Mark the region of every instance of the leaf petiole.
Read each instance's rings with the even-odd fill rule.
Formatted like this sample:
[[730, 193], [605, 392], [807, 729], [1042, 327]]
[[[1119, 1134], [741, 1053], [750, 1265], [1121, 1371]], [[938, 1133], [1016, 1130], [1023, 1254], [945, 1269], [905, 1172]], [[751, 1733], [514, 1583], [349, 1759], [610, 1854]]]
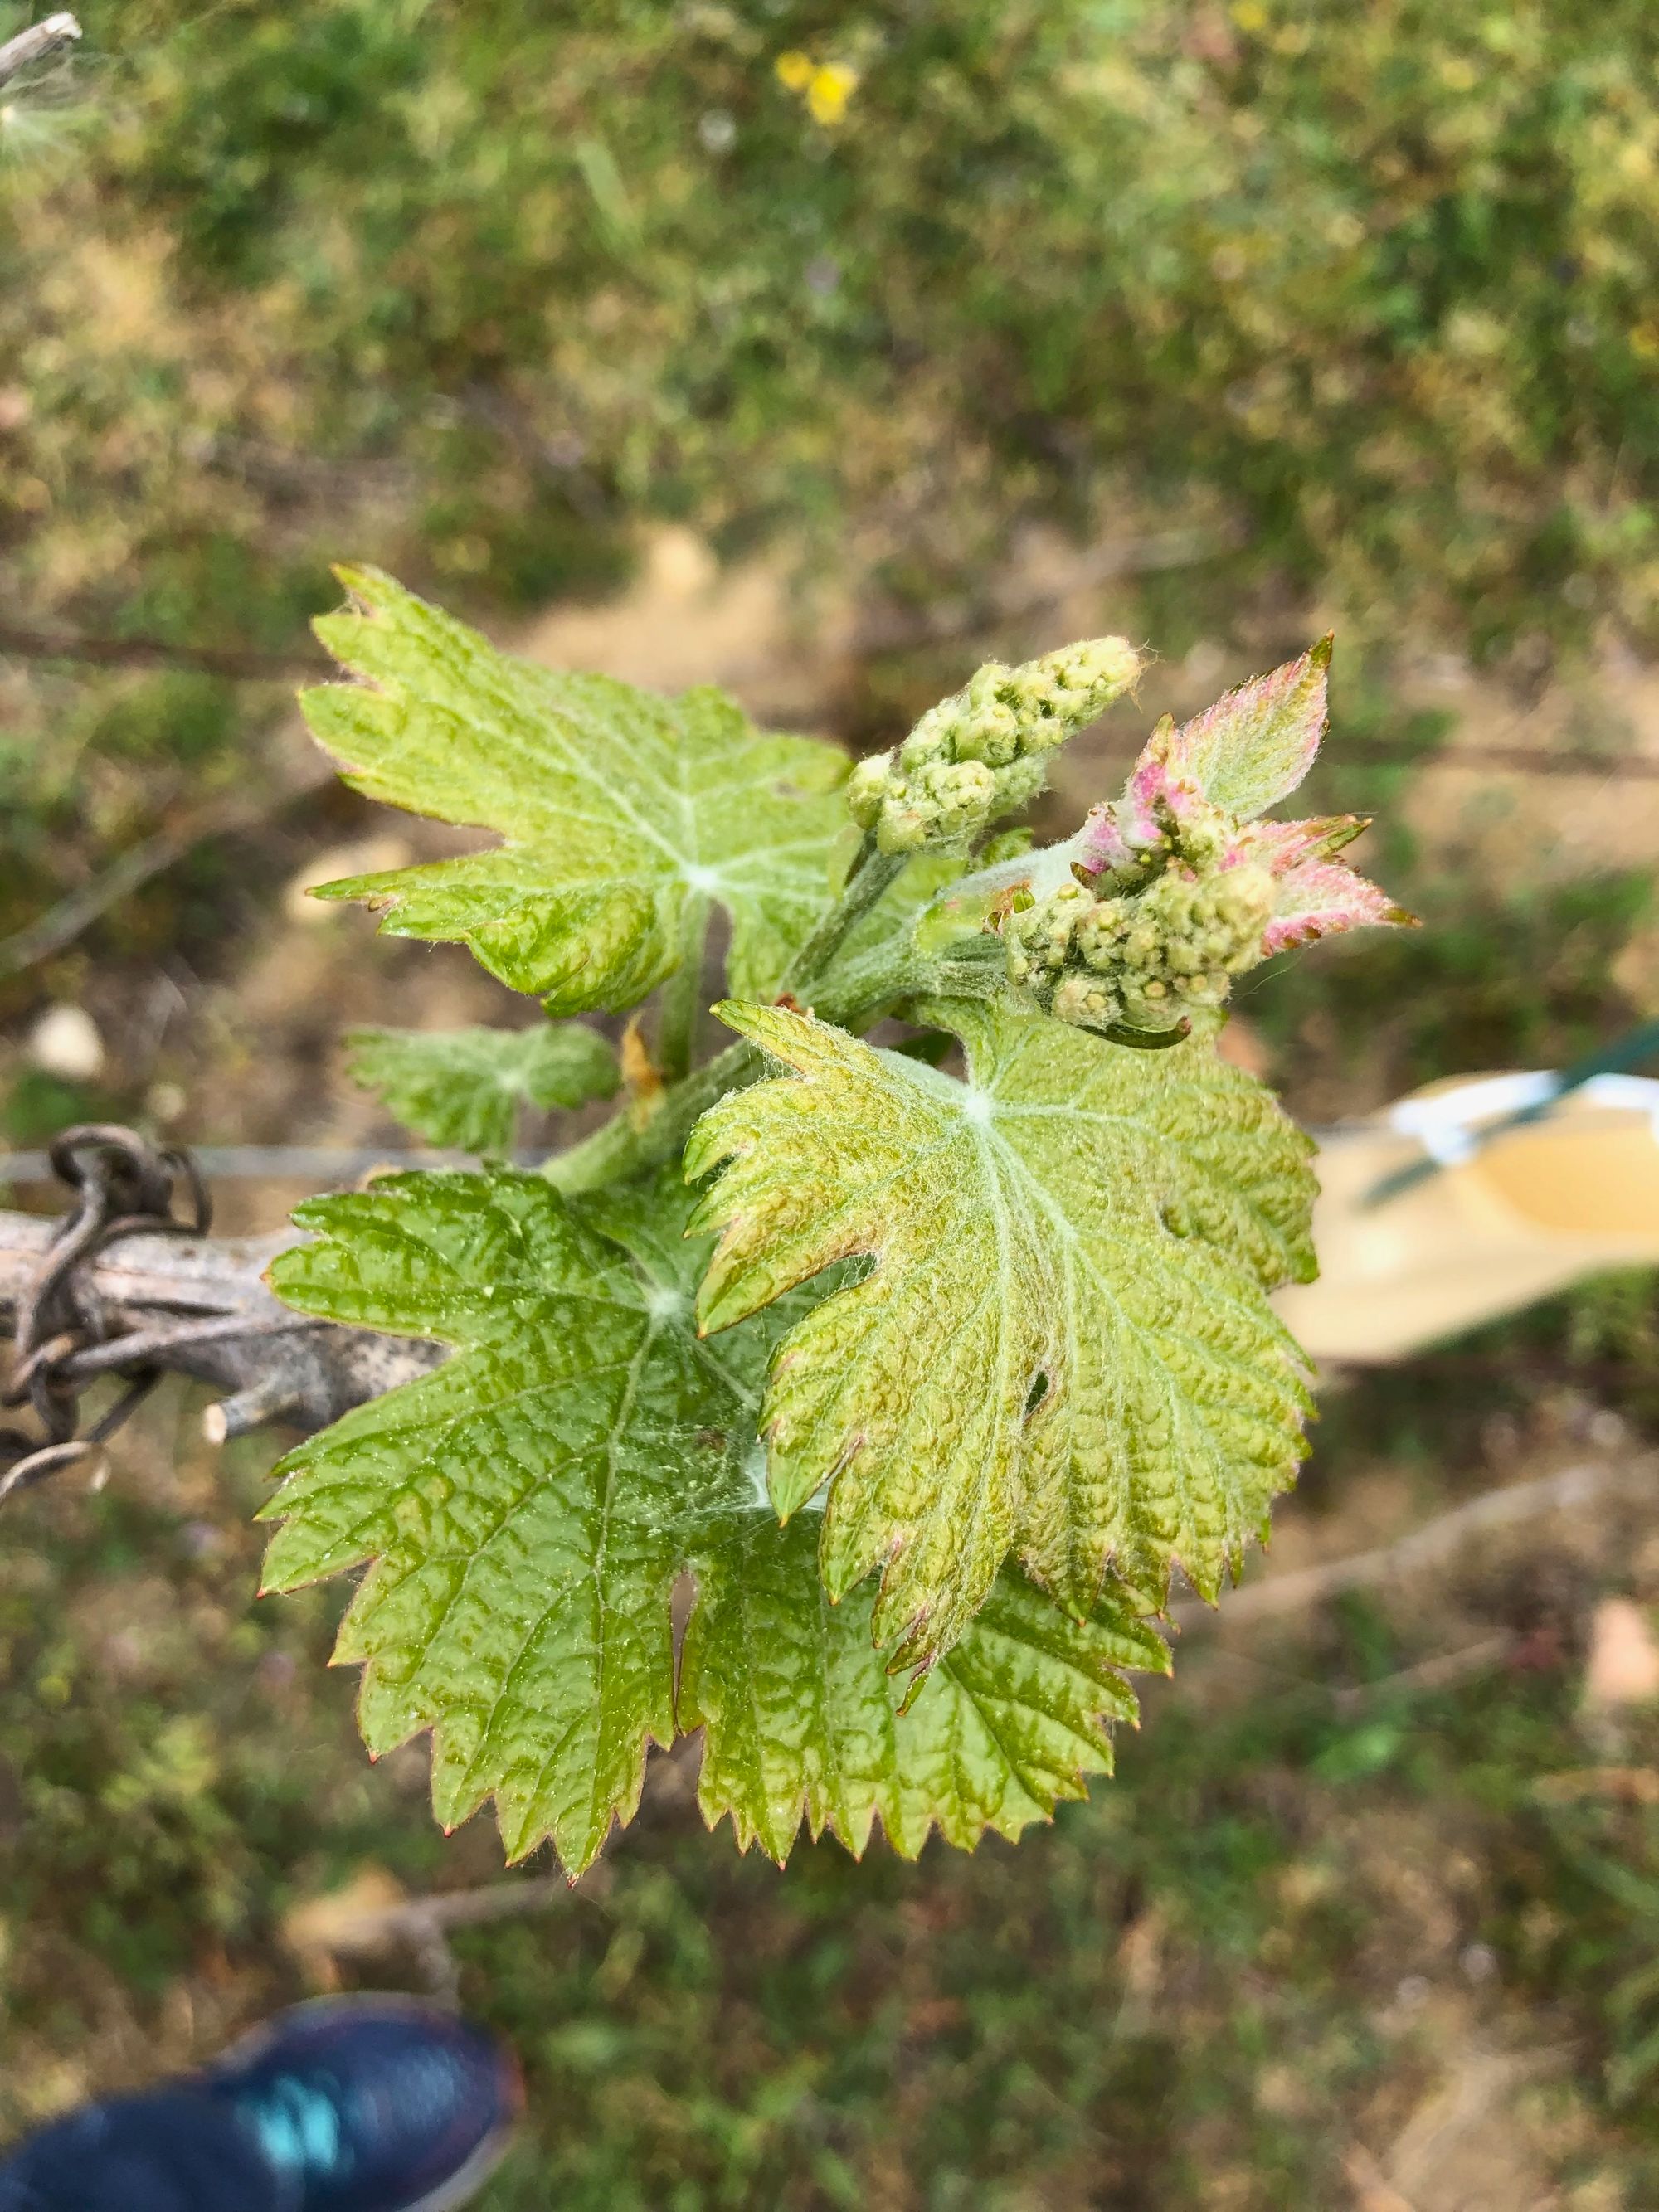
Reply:
[[684, 1078], [691, 1068], [698, 1022], [704, 1009], [703, 976], [709, 905], [706, 899], [688, 899], [679, 930], [678, 964], [659, 988], [655, 1057], [662, 1076], [670, 1083]]
[[910, 855], [879, 854], [872, 834], [866, 832], [845, 885], [799, 949], [785, 973], [781, 991], [802, 999], [823, 975], [847, 937], [902, 872]]
[[[687, 1065], [702, 1001], [702, 950], [706, 906], [688, 936], [680, 968], [665, 984], [659, 1003], [658, 1057], [665, 1073], [674, 1076], [647, 1126], [635, 1128], [626, 1109], [545, 1164], [542, 1171], [567, 1194], [589, 1190], [658, 1168], [678, 1152], [696, 1121], [719, 1098], [751, 1081], [762, 1072], [762, 1057], [745, 1043], [731, 1048], [693, 1071]], [[805, 995], [829, 973], [841, 945], [902, 872], [908, 857], [880, 854], [868, 837], [846, 885], [804, 942], [784, 977], [779, 995]], [[855, 1029], [880, 1010], [929, 986], [906, 944], [892, 959], [860, 962], [848, 978], [845, 995], [830, 991], [820, 1012], [842, 1026]]]
[[627, 1109], [618, 1112], [590, 1135], [547, 1161], [540, 1171], [567, 1195], [589, 1191], [658, 1168], [678, 1152], [694, 1123], [708, 1108], [732, 1090], [740, 1088], [761, 1072], [761, 1055], [745, 1042], [732, 1046], [671, 1085], [664, 1091], [659, 1108], [643, 1128], [635, 1127]]

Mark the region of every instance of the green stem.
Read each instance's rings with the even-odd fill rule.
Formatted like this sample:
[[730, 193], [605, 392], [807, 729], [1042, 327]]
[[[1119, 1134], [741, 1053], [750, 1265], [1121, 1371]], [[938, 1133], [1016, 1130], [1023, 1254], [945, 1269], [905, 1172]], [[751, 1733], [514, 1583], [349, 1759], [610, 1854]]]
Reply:
[[801, 998], [823, 974], [848, 935], [902, 872], [909, 856], [884, 854], [878, 852], [872, 834], [866, 832], [857, 859], [840, 896], [827, 910], [799, 949], [783, 976], [781, 990]]
[[[694, 1122], [724, 1094], [752, 1080], [762, 1070], [762, 1056], [746, 1043], [736, 1043], [703, 1066], [689, 1073], [670, 1070], [670, 1050], [689, 1052], [700, 995], [697, 986], [684, 987], [685, 975], [702, 973], [700, 949], [663, 988], [657, 1049], [665, 1073], [675, 1074], [650, 1120], [639, 1126], [632, 1107], [622, 1109], [591, 1135], [546, 1163], [543, 1171], [562, 1191], [573, 1194], [651, 1170], [679, 1152]], [[793, 958], [780, 988], [809, 999], [849, 933], [902, 872], [908, 856], [880, 854], [869, 836], [841, 896], [825, 913]], [[823, 1017], [854, 1031], [918, 987], [915, 963], [906, 946], [895, 958], [872, 955], [861, 958], [818, 1010]], [[689, 1020], [678, 1009], [690, 1007]]]
[[659, 1167], [681, 1149], [694, 1122], [726, 1092], [745, 1084], [760, 1070], [760, 1056], [748, 1043], [738, 1042], [665, 1091], [655, 1113], [641, 1126], [636, 1126], [631, 1109], [623, 1109], [591, 1135], [546, 1163], [542, 1171], [566, 1194], [588, 1190]]
[[899, 1001], [926, 988], [926, 971], [906, 943], [893, 948], [884, 948], [866, 954], [828, 978], [814, 994], [813, 1010], [818, 1018], [856, 1035]]
[[707, 900], [688, 899], [680, 933], [679, 964], [662, 985], [659, 999], [655, 1057], [665, 1082], [674, 1083], [684, 1078], [690, 1069], [698, 1021], [702, 1010], [704, 956], [709, 908]]

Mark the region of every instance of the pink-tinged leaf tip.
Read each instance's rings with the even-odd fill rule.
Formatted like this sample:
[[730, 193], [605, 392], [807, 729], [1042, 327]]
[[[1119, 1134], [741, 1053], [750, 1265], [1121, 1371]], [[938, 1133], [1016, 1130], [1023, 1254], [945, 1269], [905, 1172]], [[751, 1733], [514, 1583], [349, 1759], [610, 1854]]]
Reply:
[[1328, 679], [1334, 639], [1329, 633], [1304, 654], [1231, 690], [1208, 709], [1173, 731], [1155, 731], [1146, 756], [1159, 760], [1176, 780], [1197, 790], [1211, 804], [1242, 820], [1252, 820], [1299, 786], [1316, 757], [1328, 723]]
[[1267, 867], [1275, 877], [1283, 877], [1304, 862], [1331, 859], [1369, 829], [1373, 817], [1355, 815], [1310, 817], [1286, 822], [1261, 822], [1245, 825], [1227, 856], [1225, 866], [1252, 860]]
[[1087, 878], [1127, 870], [1135, 865], [1139, 857], [1119, 823], [1117, 808], [1111, 803], [1101, 803], [1090, 810], [1077, 842], [1074, 864]]
[[1396, 904], [1387, 892], [1340, 861], [1315, 859], [1293, 868], [1279, 881], [1273, 914], [1263, 937], [1263, 957], [1358, 927], [1370, 926], [1417, 926], [1417, 918]]

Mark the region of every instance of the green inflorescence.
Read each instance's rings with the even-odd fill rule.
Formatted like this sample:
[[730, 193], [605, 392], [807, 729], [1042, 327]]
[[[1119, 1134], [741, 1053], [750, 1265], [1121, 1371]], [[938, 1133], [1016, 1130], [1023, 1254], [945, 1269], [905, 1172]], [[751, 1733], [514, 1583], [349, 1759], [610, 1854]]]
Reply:
[[1085, 1028], [1165, 1032], [1196, 1011], [1218, 1009], [1226, 1001], [1234, 978], [1261, 962], [1265, 933], [1274, 908], [1275, 884], [1267, 867], [1247, 863], [1207, 874], [1176, 860], [1142, 889], [1100, 897], [1075, 879], [1010, 917], [1004, 930], [1009, 978], [1058, 1018]]
[[988, 662], [959, 692], [928, 710], [896, 751], [872, 756], [858, 765], [848, 784], [848, 805], [860, 826], [874, 832], [880, 851], [892, 855], [970, 839], [988, 822], [1027, 803], [1044, 787], [1048, 756], [1091, 720], [1133, 682], [1140, 665], [1140, 655], [1121, 637], [1084, 641], [1017, 666]]
[[1218, 1013], [1237, 976], [1280, 950], [1360, 926], [1408, 926], [1413, 918], [1336, 856], [1368, 826], [1355, 814], [1276, 822], [1260, 818], [1306, 776], [1325, 732], [1331, 641], [1328, 635], [1294, 660], [1236, 688], [1178, 729], [1167, 715], [1152, 732], [1116, 801], [1095, 806], [1075, 836], [1049, 849], [1024, 877], [981, 871], [986, 919], [1002, 932], [1008, 981], [1042, 1012], [1130, 1044], [1171, 1044], [1190, 1032], [1194, 1015]]

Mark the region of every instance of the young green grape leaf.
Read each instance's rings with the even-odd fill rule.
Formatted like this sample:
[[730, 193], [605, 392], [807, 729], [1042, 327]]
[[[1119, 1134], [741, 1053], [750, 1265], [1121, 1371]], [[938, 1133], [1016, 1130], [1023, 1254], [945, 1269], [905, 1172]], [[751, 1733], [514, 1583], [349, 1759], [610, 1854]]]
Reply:
[[711, 901], [730, 913], [730, 987], [745, 995], [768, 996], [825, 899], [828, 854], [845, 816], [838, 793], [848, 765], [838, 749], [817, 740], [758, 732], [732, 701], [709, 687], [667, 699], [602, 676], [555, 672], [501, 653], [480, 635], [370, 568], [340, 569], [357, 607], [317, 623], [319, 638], [359, 682], [313, 688], [301, 698], [311, 728], [357, 789], [416, 812], [501, 833], [497, 847], [434, 864], [350, 878], [324, 887], [323, 896], [361, 899], [386, 910], [381, 927], [396, 935], [465, 942], [490, 972], [562, 1013], [629, 1008], [701, 948]]
[[678, 1561], [671, 1525], [678, 1498], [726, 1408], [726, 1392], [674, 1329], [657, 1327], [650, 1289], [623, 1250], [562, 1206], [538, 1176], [501, 1173], [388, 1177], [362, 1194], [310, 1202], [295, 1217], [319, 1239], [280, 1256], [271, 1281], [289, 1301], [333, 1319], [440, 1338], [462, 1348], [433, 1375], [359, 1408], [282, 1462], [285, 1485], [266, 1511], [284, 1519], [266, 1559], [266, 1586], [283, 1589], [372, 1560], [341, 1631], [336, 1658], [364, 1664], [359, 1719], [371, 1753], [432, 1728], [434, 1810], [453, 1826], [493, 1794], [508, 1851], [517, 1857], [550, 1833], [568, 1866], [588, 1863], [618, 1811], [626, 1819], [637, 1803], [647, 1741], [672, 1736], [672, 1651], [667, 1606]]
[[729, 1546], [699, 1566], [700, 1600], [686, 1633], [680, 1688], [680, 1725], [707, 1728], [699, 1798], [711, 1823], [729, 1812], [741, 1847], [755, 1838], [775, 1860], [784, 1859], [804, 1813], [811, 1834], [831, 1830], [859, 1853], [877, 1818], [900, 1853], [914, 1856], [935, 1825], [949, 1843], [969, 1849], [988, 1828], [1012, 1839], [1061, 1800], [1085, 1795], [1085, 1776], [1111, 1771], [1110, 1743], [1102, 1717], [1133, 1722], [1136, 1705], [1121, 1669], [1167, 1670], [1168, 1646], [1116, 1594], [1100, 1603], [1091, 1619], [1075, 1623], [1012, 1568], [1005, 1568], [970, 1628], [902, 1711], [872, 1645], [870, 1586], [832, 1606], [818, 1577], [811, 1516], [780, 1530], [769, 1513], [738, 1526]]
[[[637, 1805], [648, 1745], [699, 1725], [706, 1733], [703, 1808], [783, 1858], [803, 1818], [861, 1850], [878, 1817], [900, 1850], [914, 1853], [933, 1824], [964, 1847], [989, 1826], [1011, 1837], [1111, 1763], [1104, 1723], [1133, 1715], [1121, 1668], [1167, 1665], [1164, 1644], [1115, 1596], [1079, 1627], [1010, 1568], [982, 1619], [904, 1714], [871, 1638], [871, 1590], [827, 1607], [811, 1541], [779, 1527], [765, 1498], [757, 1418], [769, 1352], [808, 1301], [800, 1294], [708, 1346], [693, 1332], [692, 1299], [709, 1246], [684, 1235], [691, 1202], [679, 1179], [566, 1202], [543, 1177], [500, 1170], [382, 1178], [367, 1193], [312, 1201], [297, 1217], [314, 1240], [280, 1256], [271, 1279], [289, 1303], [331, 1319], [447, 1340], [455, 1354], [436, 1372], [356, 1410], [283, 1462], [265, 1585], [279, 1590], [368, 1564], [335, 1655], [363, 1666], [361, 1726], [374, 1753], [431, 1729], [434, 1810], [452, 1826], [493, 1796], [508, 1853], [521, 1856], [550, 1836], [568, 1869], [579, 1871]], [[677, 1688], [672, 1593], [688, 1570], [699, 1587]]]
[[614, 1094], [620, 1080], [615, 1053], [604, 1036], [580, 1023], [568, 1023], [510, 1031], [477, 1026], [444, 1033], [367, 1027], [347, 1033], [352, 1079], [376, 1094], [400, 1121], [435, 1144], [498, 1157], [511, 1151], [520, 1106], [567, 1109]]
[[701, 1325], [712, 1333], [743, 1321], [835, 1261], [869, 1255], [873, 1267], [812, 1308], [779, 1346], [763, 1415], [773, 1501], [787, 1518], [829, 1483], [820, 1565], [832, 1598], [883, 1570], [873, 1630], [899, 1665], [929, 1666], [963, 1635], [1011, 1551], [1074, 1616], [1091, 1611], [1109, 1568], [1155, 1605], [1175, 1564], [1212, 1597], [1300, 1461], [1307, 1399], [1298, 1351], [1266, 1302], [1273, 1285], [1311, 1275], [1310, 1146], [1255, 1080], [1218, 1060], [1206, 1040], [1146, 1056], [1015, 1008], [933, 1005], [923, 1017], [963, 1038], [970, 1071], [967, 1084], [781, 1007], [722, 1006], [722, 1018], [789, 1072], [718, 1103], [694, 1129], [684, 1164], [691, 1178], [723, 1166], [693, 1224], [724, 1231], [698, 1298]]

